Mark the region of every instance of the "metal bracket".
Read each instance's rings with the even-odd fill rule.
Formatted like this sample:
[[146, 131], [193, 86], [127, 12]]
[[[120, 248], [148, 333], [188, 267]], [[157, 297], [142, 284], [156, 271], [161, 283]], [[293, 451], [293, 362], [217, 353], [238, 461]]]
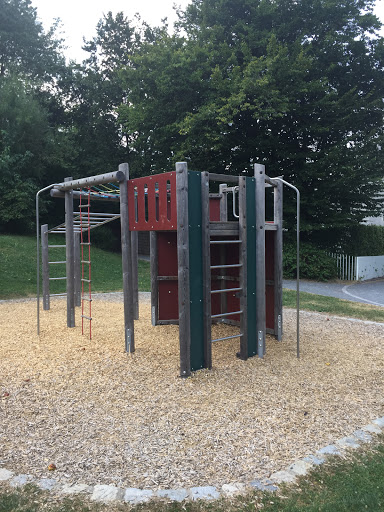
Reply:
[[264, 335], [263, 331], [258, 331], [258, 354], [259, 358], [263, 358], [264, 356]]

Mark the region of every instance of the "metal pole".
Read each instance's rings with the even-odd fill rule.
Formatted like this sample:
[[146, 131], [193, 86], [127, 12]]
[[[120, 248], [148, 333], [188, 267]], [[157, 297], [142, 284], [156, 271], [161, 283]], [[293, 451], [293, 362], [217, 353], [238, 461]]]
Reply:
[[39, 190], [36, 195], [36, 224], [37, 246], [37, 273], [36, 271], [37, 277], [37, 335], [41, 334], [40, 333], [40, 317], [39, 313], [40, 293], [40, 253], [39, 246], [40, 242], [39, 237], [40, 232], [39, 217], [39, 197], [42, 192], [49, 190], [57, 184], [52, 184]]
[[292, 189], [296, 191], [297, 199], [297, 261], [297, 265], [296, 288], [296, 297], [297, 319], [297, 358], [300, 358], [300, 346], [299, 323], [299, 317], [300, 303], [299, 292], [300, 260], [300, 193], [298, 189], [283, 179], [278, 177], [270, 179], [273, 180], [280, 181]]

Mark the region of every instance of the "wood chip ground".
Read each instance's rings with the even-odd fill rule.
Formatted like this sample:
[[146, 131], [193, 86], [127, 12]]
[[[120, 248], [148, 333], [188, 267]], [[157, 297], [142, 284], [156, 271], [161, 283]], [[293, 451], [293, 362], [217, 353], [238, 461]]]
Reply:
[[[55, 463], [54, 477], [62, 481], [146, 488], [174, 488], [250, 481], [255, 478], [266, 477], [297, 459], [346, 435], [384, 413], [384, 326], [306, 313], [302, 313], [301, 360], [296, 359], [295, 311], [285, 311], [283, 343], [268, 336], [266, 359], [252, 358], [246, 361], [237, 360], [238, 340], [218, 342], [213, 346], [213, 370], [198, 372], [188, 379], [179, 379], [178, 326], [151, 327], [150, 306], [146, 300], [140, 304], [140, 320], [136, 322], [136, 352], [132, 356], [124, 353], [123, 326], [123, 307], [120, 297], [111, 294], [108, 301], [102, 296], [93, 301], [93, 340], [81, 335], [81, 327], [67, 329], [65, 301], [54, 300], [50, 311], [41, 312], [41, 336], [36, 336], [36, 306], [34, 302], [9, 302], [0, 304], [0, 465], [17, 473], [29, 473], [37, 477], [53, 477], [47, 466]], [[231, 335], [237, 328], [222, 325], [214, 327], [214, 338]]]

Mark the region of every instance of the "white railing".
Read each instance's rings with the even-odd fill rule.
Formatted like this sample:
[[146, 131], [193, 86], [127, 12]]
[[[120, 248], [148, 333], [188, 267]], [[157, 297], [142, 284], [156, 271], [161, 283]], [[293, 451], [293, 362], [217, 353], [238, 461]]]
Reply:
[[358, 280], [357, 269], [357, 257], [344, 254], [336, 253], [327, 253], [336, 260], [337, 266], [338, 279], [345, 280]]

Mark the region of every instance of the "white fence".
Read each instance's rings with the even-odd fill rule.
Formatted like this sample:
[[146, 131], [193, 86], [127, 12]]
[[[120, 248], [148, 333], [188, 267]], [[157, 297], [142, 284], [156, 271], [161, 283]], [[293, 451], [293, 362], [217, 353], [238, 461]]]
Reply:
[[337, 268], [338, 278], [342, 280], [357, 280], [357, 257], [336, 253], [329, 253], [330, 256], [336, 260], [337, 264]]
[[328, 254], [335, 259], [336, 259], [337, 265], [338, 278], [342, 280], [367, 280], [377, 278], [384, 277], [384, 255], [380, 256], [366, 256], [356, 257], [343, 254], [333, 253]]

